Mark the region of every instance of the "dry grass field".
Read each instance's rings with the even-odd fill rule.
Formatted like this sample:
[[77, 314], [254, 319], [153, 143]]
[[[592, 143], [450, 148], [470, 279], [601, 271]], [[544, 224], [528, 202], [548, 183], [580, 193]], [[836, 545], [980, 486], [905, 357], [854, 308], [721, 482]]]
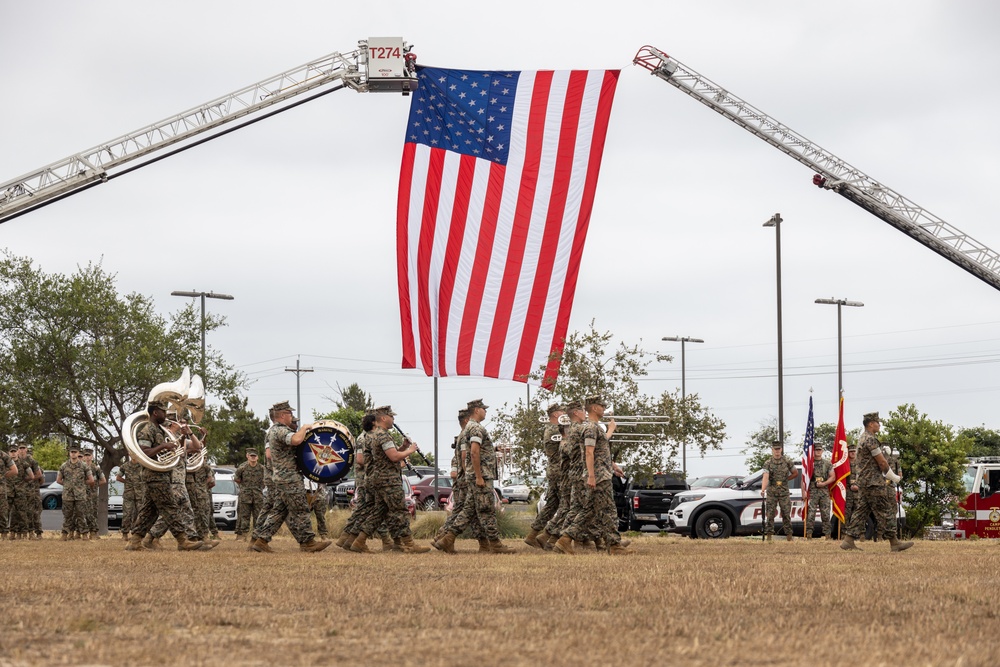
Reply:
[[519, 553], [507, 556], [478, 555], [475, 541], [459, 540], [457, 555], [350, 554], [333, 546], [319, 554], [302, 554], [289, 536], [274, 539], [275, 554], [251, 553], [231, 536], [214, 551], [179, 553], [169, 537], [164, 552], [125, 552], [123, 541], [110, 535], [97, 542], [61, 542], [50, 533], [43, 541], [0, 542], [1, 665], [294, 665], [317, 664], [392, 665], [807, 665], [1000, 665], [1000, 599], [996, 584], [1000, 566], [1000, 542], [920, 542], [908, 552], [890, 555], [887, 544], [862, 544], [864, 553], [843, 553], [835, 543], [812, 540], [767, 544], [742, 538], [710, 543], [672, 536], [642, 535], [635, 539], [636, 556], [616, 559], [592, 551], [573, 557], [538, 552], [515, 540]]

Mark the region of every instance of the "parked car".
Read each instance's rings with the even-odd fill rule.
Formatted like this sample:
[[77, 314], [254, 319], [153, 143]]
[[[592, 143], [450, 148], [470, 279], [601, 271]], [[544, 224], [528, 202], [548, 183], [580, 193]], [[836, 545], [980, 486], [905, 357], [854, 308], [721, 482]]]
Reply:
[[330, 507], [333, 508], [345, 509], [350, 507], [355, 493], [356, 480], [351, 478], [343, 481], [335, 487], [334, 492], [330, 497], [332, 503]]
[[430, 474], [415, 482], [410, 478], [412, 490], [417, 508], [426, 511], [444, 508], [452, 492], [452, 479], [448, 476], [441, 476], [437, 477], [439, 504], [435, 507], [434, 498], [435, 478]]
[[539, 497], [539, 489], [543, 487], [544, 481], [540, 478], [534, 478], [524, 479], [515, 477], [504, 481], [501, 486], [500, 491], [503, 498], [509, 502], [522, 502], [527, 503]]
[[[124, 484], [113, 480], [114, 474], [108, 484], [108, 529], [113, 528], [120, 529], [123, 515], [123, 495]], [[116, 472], [113, 468], [112, 473]]]
[[689, 489], [704, 488], [733, 488], [743, 480], [743, 476], [737, 475], [713, 475], [698, 477], [689, 483]]
[[234, 530], [237, 523], [237, 510], [239, 489], [232, 476], [216, 473], [215, 485], [212, 489], [213, 517], [217, 527], [226, 530]]
[[[504, 501], [497, 488], [494, 488], [494, 494], [496, 499], [495, 506], [496, 512], [505, 512]], [[454, 509], [454, 501], [453, 496], [450, 496], [444, 509], [450, 514]]]
[[43, 510], [52, 510], [61, 509], [62, 505], [62, 498], [63, 486], [57, 482], [53, 481], [52, 483], [39, 489]]
[[[410, 479], [411, 483], [413, 483], [423, 478], [429, 477], [433, 478], [435, 470], [434, 466], [412, 466], [412, 469], [406, 469], [404, 475]], [[439, 477], [448, 477], [449, 473], [446, 471], [438, 470]]]
[[662, 473], [655, 473], [651, 475], [638, 475], [628, 480], [621, 496], [621, 501], [624, 505], [619, 515], [619, 530], [639, 531], [646, 524], [653, 524], [662, 530], [667, 530], [669, 523], [668, 513], [676, 494], [685, 491], [690, 487], [678, 476]]
[[40, 488], [45, 488], [52, 484], [57, 478], [58, 474], [58, 470], [43, 470], [44, 479], [42, 484], [41, 484]]

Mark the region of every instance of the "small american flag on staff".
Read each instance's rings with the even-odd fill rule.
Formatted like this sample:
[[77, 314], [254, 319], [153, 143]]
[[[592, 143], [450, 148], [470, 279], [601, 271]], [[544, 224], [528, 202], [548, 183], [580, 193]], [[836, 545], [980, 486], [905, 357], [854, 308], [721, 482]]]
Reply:
[[[802, 494], [804, 499], [808, 499], [809, 484], [813, 473], [813, 457], [814, 437], [815, 433], [814, 428], [813, 401], [810, 395], [809, 404], [809, 409], [803, 449], [802, 460], [803, 475], [802, 482]], [[803, 515], [807, 514], [808, 508], [808, 504], [804, 509]]]

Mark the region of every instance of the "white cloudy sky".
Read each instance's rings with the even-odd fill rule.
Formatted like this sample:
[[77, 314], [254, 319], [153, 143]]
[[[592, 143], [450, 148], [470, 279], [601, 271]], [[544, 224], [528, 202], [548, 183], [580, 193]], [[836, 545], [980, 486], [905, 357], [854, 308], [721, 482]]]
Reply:
[[[743, 471], [744, 436], [777, 411], [774, 233], [760, 225], [777, 211], [782, 215], [786, 428], [802, 435], [810, 387], [815, 389], [818, 422], [836, 420], [836, 308], [812, 303], [819, 297], [849, 298], [867, 305], [844, 311], [844, 355], [848, 421], [907, 402], [947, 424], [1000, 428], [995, 408], [999, 394], [1000, 293], [843, 199], [813, 186], [809, 170], [631, 63], [637, 48], [651, 43], [996, 250], [1000, 232], [989, 204], [1000, 175], [996, 156], [1000, 7], [991, 2], [804, 2], [506, 3], [504, 13], [465, 3], [199, 2], [6, 3], [0, 27], [2, 72], [0, 181], [4, 181], [333, 51], [349, 51], [368, 36], [401, 35], [414, 45], [421, 63], [474, 69], [622, 68], [570, 330], [585, 328], [590, 320], [628, 342], [677, 355], [675, 363], [655, 367], [642, 388], [652, 394], [680, 386], [679, 345], [659, 341], [665, 334], [701, 337], [706, 344], [687, 346], [687, 387], [729, 425], [725, 450], [688, 466], [694, 474]], [[0, 246], [33, 258], [46, 270], [65, 272], [94, 260], [118, 275], [120, 290], [151, 294], [164, 314], [182, 306], [172, 289], [233, 293], [235, 302], [208, 302], [230, 325], [208, 341], [254, 380], [250, 405], [260, 413], [274, 401], [295, 397], [295, 375], [283, 371], [301, 354], [303, 411], [327, 410], [336, 386], [358, 381], [380, 403], [392, 403], [400, 424], [429, 449], [433, 438], [433, 382], [416, 371], [401, 371], [394, 252], [395, 194], [407, 98], [342, 91], [0, 226]], [[440, 380], [442, 443], [450, 441], [455, 410], [474, 397], [497, 406], [526, 394], [522, 384], [478, 378]], [[162, 250], [162, 264], [148, 264], [150, 244]]]

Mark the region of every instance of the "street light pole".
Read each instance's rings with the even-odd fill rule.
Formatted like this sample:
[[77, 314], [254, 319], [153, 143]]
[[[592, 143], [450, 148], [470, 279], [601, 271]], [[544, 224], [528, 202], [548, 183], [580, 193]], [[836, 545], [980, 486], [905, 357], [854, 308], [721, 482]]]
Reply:
[[783, 221], [779, 213], [775, 213], [768, 221], [763, 224], [764, 227], [774, 227], [776, 242], [776, 272], [777, 294], [777, 342], [778, 364], [778, 429], [777, 440], [781, 442], [783, 449], [784, 441], [783, 418], [783, 361], [782, 338], [782, 309], [781, 286], [781, 257], [780, 224]]
[[687, 443], [686, 404], [686, 383], [685, 379], [686, 373], [685, 350], [685, 345], [687, 342], [700, 343], [705, 343], [702, 339], [687, 337], [671, 336], [673, 337], [662, 337], [663, 341], [681, 342], [682, 355], [682, 400], [683, 432], [682, 455], [682, 471], [686, 480], [686, 447]]
[[838, 351], [838, 400], [843, 397], [842, 360], [842, 323], [841, 312], [842, 306], [861, 307], [865, 306], [862, 302], [831, 298], [826, 300], [821, 298], [814, 301], [818, 304], [837, 305], [837, 329]]
[[171, 296], [177, 296], [195, 298], [200, 298], [201, 312], [201, 375], [203, 380], [207, 383], [206, 354], [205, 331], [206, 307], [206, 298], [210, 298], [226, 300], [234, 300], [233, 295], [223, 294], [217, 294], [213, 292], [193, 291], [172, 291]]

